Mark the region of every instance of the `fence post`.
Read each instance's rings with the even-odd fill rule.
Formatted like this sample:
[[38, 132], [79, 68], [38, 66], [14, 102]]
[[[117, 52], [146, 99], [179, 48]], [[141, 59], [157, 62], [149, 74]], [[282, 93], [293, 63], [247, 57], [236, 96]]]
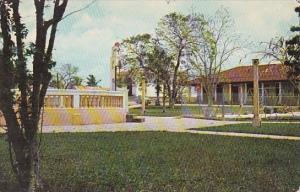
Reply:
[[254, 115], [252, 125], [254, 127], [259, 127], [261, 126], [261, 122], [259, 114], [259, 71], [258, 67], [259, 61], [258, 59], [254, 59], [252, 60], [253, 68], [253, 90], [253, 113]]
[[123, 94], [123, 107], [126, 111], [127, 114], [129, 110], [128, 109], [128, 90], [126, 89], [124, 89]]

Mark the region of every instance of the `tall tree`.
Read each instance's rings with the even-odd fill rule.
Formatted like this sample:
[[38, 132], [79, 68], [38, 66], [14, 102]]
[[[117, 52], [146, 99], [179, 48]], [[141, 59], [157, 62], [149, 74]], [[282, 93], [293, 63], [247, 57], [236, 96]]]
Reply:
[[195, 37], [196, 46], [189, 50], [187, 55], [191, 56], [190, 61], [193, 70], [195, 74], [200, 80], [203, 87], [207, 95], [208, 105], [211, 106], [215, 97], [215, 90], [220, 79], [219, 74], [228, 60], [242, 47], [239, 44], [239, 36], [232, 31], [233, 21], [229, 13], [226, 9], [221, 8], [211, 17], [204, 17], [203, 15], [195, 14], [193, 16], [196, 23], [193, 27], [193, 31], [196, 38]]
[[[288, 75], [291, 81], [295, 88], [297, 88], [299, 94], [300, 92], [300, 83], [299, 85], [300, 79], [300, 25], [296, 26], [292, 26], [291, 29], [292, 32], [297, 33], [297, 34], [288, 40], [286, 41], [287, 53], [288, 57], [289, 55], [289, 59], [285, 59], [284, 63], [287, 67], [288, 71]], [[298, 13], [298, 17], [300, 21], [300, 6], [299, 6], [295, 8], [295, 12]]]
[[256, 52], [260, 55], [262, 60], [265, 59], [270, 59], [270, 63], [273, 62], [279, 62], [282, 64], [284, 64], [284, 62], [290, 60], [291, 58], [292, 57], [288, 55], [288, 49], [286, 43], [286, 38], [282, 37], [274, 37], [276, 38], [272, 38], [269, 42], [261, 42], [261, 45], [263, 45], [264, 49], [261, 51]]
[[149, 55], [151, 51], [152, 47], [151, 40], [152, 38], [150, 34], [137, 34], [139, 35], [132, 36], [122, 41], [121, 46], [122, 57], [123, 63], [123, 67], [127, 67], [131, 73], [131, 76], [135, 78], [136, 80], [140, 81], [140, 80], [143, 76], [147, 76], [147, 75], [151, 69], [148, 64], [149, 64]]
[[184, 56], [184, 51], [191, 48], [194, 43], [194, 39], [192, 31], [192, 27], [194, 23], [193, 18], [189, 15], [183, 15], [179, 13], [174, 12], [166, 15], [162, 18], [158, 24], [156, 31], [157, 36], [166, 48], [171, 54], [175, 63], [174, 67], [172, 71], [170, 92], [171, 92], [169, 100], [170, 106], [173, 107], [174, 105], [178, 90], [178, 82], [177, 80], [178, 76], [178, 72], [183, 65], [181, 64], [182, 59]]
[[[28, 30], [22, 22], [19, 10], [20, 0], [0, 0], [1, 27], [3, 44], [3, 60], [0, 64], [0, 107], [6, 120], [9, 149], [13, 170], [20, 184], [20, 191], [34, 191], [34, 189], [42, 188], [43, 185], [40, 173], [40, 163], [38, 141], [37, 135], [41, 113], [41, 109], [44, 104], [44, 99], [51, 77], [49, 70], [53, 65], [52, 55], [57, 27], [63, 17], [68, 1], [69, 0], [53, 0], [53, 14], [51, 18], [47, 20], [44, 18], [45, 0], [34, 0], [36, 18], [36, 37], [35, 41], [32, 45], [34, 48], [32, 52], [33, 56], [33, 70], [32, 74], [27, 70], [28, 62], [26, 59], [26, 53], [24, 40], [28, 32]], [[17, 101], [14, 99], [15, 91], [12, 89], [17, 85], [20, 92], [20, 97]]]
[[79, 78], [78, 74], [79, 68], [70, 64], [64, 64], [54, 69], [54, 70], [53, 74], [57, 76], [56, 77], [55, 79], [54, 77], [50, 83], [50, 85], [57, 88], [68, 89], [74, 87], [72, 86], [81, 85], [83, 80], [80, 76]]
[[163, 91], [163, 107], [164, 107], [163, 111], [165, 111], [166, 91], [166, 90], [170, 90], [170, 78], [172, 71], [173, 70], [170, 70], [174, 68], [173, 57], [168, 54], [167, 50], [163, 48], [159, 40], [160, 39], [154, 38], [156, 39], [152, 39], [152, 45], [153, 43], [152, 49], [149, 53], [148, 57], [149, 61], [148, 67], [151, 69], [152, 77], [153, 80], [156, 85], [156, 105], [160, 105], [160, 92]]
[[93, 74], [89, 74], [91, 75], [88, 75], [87, 80], [87, 86], [96, 87], [101, 80], [96, 80], [96, 78]]
[[[147, 82], [156, 83], [157, 95], [157, 99], [156, 104], [159, 100], [159, 93], [161, 89], [161, 85], [170, 88], [170, 75], [174, 66], [172, 61], [173, 57], [169, 55], [166, 49], [162, 47], [161, 42], [160, 44], [159, 39], [151, 37], [149, 34], [140, 34], [126, 39], [122, 42], [121, 51], [122, 49], [123, 66], [129, 68], [128, 70], [130, 79], [136, 80], [140, 82], [142, 78], [146, 78]], [[164, 100], [165, 102], [165, 95]]]
[[[289, 80], [295, 89], [300, 93], [300, 87], [299, 83], [300, 79], [300, 36], [299, 34], [300, 30], [300, 26], [295, 26], [291, 27], [291, 32], [297, 32], [299, 33], [290, 38], [284, 37], [277, 37], [273, 38], [268, 42], [261, 42], [264, 46], [263, 50], [258, 52], [261, 56], [262, 54], [262, 59], [270, 59], [270, 62], [279, 62], [285, 66], [286, 72], [287, 70]], [[299, 12], [300, 14], [300, 7], [296, 7], [294, 12], [298, 13], [298, 16], [300, 20]]]

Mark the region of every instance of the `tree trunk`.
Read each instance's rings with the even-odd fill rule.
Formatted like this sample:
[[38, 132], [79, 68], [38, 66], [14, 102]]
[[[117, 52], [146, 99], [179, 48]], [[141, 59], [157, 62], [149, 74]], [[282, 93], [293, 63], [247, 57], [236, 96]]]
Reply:
[[215, 118], [215, 114], [213, 109], [214, 93], [214, 87], [212, 86], [208, 83], [207, 84], [209, 85], [204, 85], [204, 87], [206, 91], [207, 101], [208, 103], [207, 107], [204, 107], [204, 116], [209, 119], [213, 118], [214, 116]]
[[173, 99], [172, 96], [171, 86], [168, 84], [167, 83], [167, 87], [169, 102], [169, 106], [171, 109], [173, 101], [171, 100]]
[[173, 108], [174, 108], [175, 100], [176, 102], [177, 90], [177, 75], [180, 64], [180, 61], [183, 48], [181, 48], [180, 50], [179, 48], [177, 59], [175, 68], [174, 73], [172, 85], [172, 93], [171, 98], [172, 98], [170, 103], [170, 107]]
[[160, 96], [159, 98], [160, 92], [160, 87], [161, 89], [158, 78], [157, 80], [156, 91], [156, 100], [155, 104], [156, 106], [160, 106]]
[[166, 104], [165, 106], [166, 102], [166, 86], [167, 85], [163, 84], [163, 112], [167, 111], [166, 110]]
[[[5, 119], [7, 123], [8, 131], [8, 138], [10, 149], [12, 148], [13, 151], [10, 151], [10, 155], [11, 159], [12, 167], [18, 179], [20, 187], [20, 191], [25, 192], [34, 191], [38, 190], [43, 189], [43, 184], [40, 175], [39, 153], [37, 139], [36, 135], [31, 141], [26, 141], [23, 136], [20, 128], [18, 124], [15, 120], [17, 118], [8, 118], [11, 116], [7, 114], [7, 110], [3, 110], [6, 118]], [[15, 159], [13, 156], [14, 153]]]

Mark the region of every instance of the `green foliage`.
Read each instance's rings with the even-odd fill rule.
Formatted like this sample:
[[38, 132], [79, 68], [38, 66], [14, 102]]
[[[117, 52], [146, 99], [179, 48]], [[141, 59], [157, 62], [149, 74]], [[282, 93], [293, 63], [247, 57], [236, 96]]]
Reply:
[[142, 77], [147, 77], [148, 73], [150, 73], [149, 62], [148, 63], [149, 54], [151, 53], [152, 45], [152, 40], [151, 35], [147, 34], [139, 34], [134, 36], [133, 36], [126, 39], [122, 41], [121, 45], [121, 49], [123, 54], [123, 58], [125, 66], [129, 69], [130, 75], [132, 79], [140, 81]]
[[193, 20], [191, 16], [189, 15], [184, 15], [180, 13], [173, 12], [173, 13], [168, 14], [166, 15], [159, 21], [158, 26], [156, 29], [156, 33], [158, 37], [164, 45], [164, 46], [168, 48], [172, 54], [176, 57], [180, 57], [183, 55], [177, 55], [180, 54], [179, 50], [185, 49], [189, 47], [193, 44], [194, 41], [192, 31]]
[[97, 81], [94, 75], [90, 74], [89, 76], [88, 74], [87, 81], [87, 86], [89, 86], [96, 87], [101, 80], [99, 80]]
[[79, 76], [78, 75], [79, 68], [70, 64], [64, 64], [62, 65], [57, 67], [52, 71], [53, 75], [53, 77], [50, 83], [50, 86], [57, 88], [64, 89], [72, 88], [73, 86], [77, 86], [82, 85], [82, 83], [83, 79]]
[[[300, 30], [300, 26], [294, 26], [290, 28], [292, 32], [297, 32], [297, 34], [288, 40], [286, 42], [287, 49], [287, 53], [289, 57], [289, 59], [285, 60], [284, 64], [286, 65], [288, 69], [289, 77], [293, 83], [296, 88], [298, 88], [299, 93], [300, 92], [300, 88], [298, 84], [297, 86], [298, 81], [300, 81], [300, 40], [299, 42], [300, 36], [299, 34]], [[300, 7], [297, 7], [295, 10], [296, 13], [298, 13], [299, 20], [300, 18], [300, 14], [299, 16], [300, 11]]]
[[74, 76], [73, 79], [72, 83], [74, 86], [78, 86], [82, 85], [83, 79], [82, 78], [78, 76]]
[[[296, 191], [299, 186], [299, 160], [300, 156], [299, 149], [299, 142], [215, 136], [210, 136], [180, 133], [156, 132], [119, 132], [117, 133], [75, 133], [45, 134], [43, 137], [41, 169], [43, 177], [47, 180], [50, 191], [68, 191], [72, 192], [89, 191], [190, 191], [213, 191], [224, 192], [233, 191], [237, 192], [250, 191]], [[6, 192], [14, 182], [10, 168], [6, 146], [4, 138], [0, 136], [0, 182], [1, 190]]]

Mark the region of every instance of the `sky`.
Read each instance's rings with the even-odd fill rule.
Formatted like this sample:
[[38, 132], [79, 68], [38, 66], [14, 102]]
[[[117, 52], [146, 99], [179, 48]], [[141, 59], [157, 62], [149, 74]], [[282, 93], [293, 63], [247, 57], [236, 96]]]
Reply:
[[[103, 86], [109, 86], [109, 67], [110, 63], [111, 49], [115, 42], [119, 42], [123, 39], [141, 33], [147, 33], [154, 34], [157, 24], [162, 17], [168, 13], [176, 11], [187, 15], [193, 11], [209, 16], [214, 14], [217, 9], [224, 7], [228, 9], [236, 24], [232, 27], [232, 31], [240, 34], [243, 41], [250, 41], [256, 43], [269, 41], [273, 37], [290, 35], [289, 30], [291, 26], [298, 23], [298, 19], [296, 14], [293, 9], [299, 5], [295, 0], [192, 0], [95, 0], [95, 2], [85, 9], [69, 16], [59, 23], [53, 55], [58, 67], [64, 64], [69, 63], [79, 68], [79, 75], [85, 79], [90, 74], [94, 74], [96, 78], [102, 80], [100, 84]], [[33, 1], [23, 0], [21, 8], [23, 19], [29, 29], [28, 42], [33, 41], [35, 37], [34, 24], [34, 10]], [[69, 0], [66, 14], [84, 7], [89, 4], [93, 0]], [[251, 58], [256, 56], [249, 54], [253, 51], [253, 47], [246, 47], [248, 57], [243, 59], [242, 64], [251, 64]], [[230, 67], [241, 65], [238, 61], [241, 59], [242, 55], [235, 55], [231, 60]], [[48, 7], [47, 12], [51, 12]]]

